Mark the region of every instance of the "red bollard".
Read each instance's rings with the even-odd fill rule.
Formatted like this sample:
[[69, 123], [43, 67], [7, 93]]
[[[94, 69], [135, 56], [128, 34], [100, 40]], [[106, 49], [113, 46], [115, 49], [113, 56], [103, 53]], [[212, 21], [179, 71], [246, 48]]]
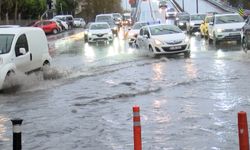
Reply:
[[249, 142], [248, 129], [247, 116], [246, 112], [240, 111], [242, 112], [238, 112], [238, 128], [239, 142], [239, 146], [240, 150], [249, 150]]
[[133, 109], [133, 123], [134, 139], [134, 150], [142, 150], [141, 134], [141, 130], [140, 115], [140, 110], [139, 106], [134, 106]]

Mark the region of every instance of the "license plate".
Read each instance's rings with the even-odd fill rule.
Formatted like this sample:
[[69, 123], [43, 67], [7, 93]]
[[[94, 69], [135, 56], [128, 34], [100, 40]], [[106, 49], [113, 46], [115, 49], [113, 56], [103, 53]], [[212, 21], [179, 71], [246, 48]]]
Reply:
[[181, 46], [177, 46], [173, 47], [170, 47], [170, 51], [171, 50], [181, 49]]

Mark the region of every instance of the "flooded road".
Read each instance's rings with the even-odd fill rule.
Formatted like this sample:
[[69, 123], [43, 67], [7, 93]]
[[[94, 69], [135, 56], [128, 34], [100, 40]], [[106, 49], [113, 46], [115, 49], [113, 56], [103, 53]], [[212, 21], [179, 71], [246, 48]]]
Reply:
[[20, 75], [20, 88], [14, 91], [0, 94], [0, 150], [12, 149], [12, 127], [10, 119], [15, 118], [25, 119], [22, 126], [23, 144], [23, 149], [28, 150], [100, 150], [133, 150], [132, 115], [132, 107], [138, 104], [141, 108], [141, 116], [143, 149], [156, 150], [229, 150], [238, 149], [237, 112], [242, 111], [250, 112], [249, 78], [250, 70], [250, 54], [243, 52], [241, 46], [233, 42], [222, 43], [217, 47], [196, 35], [190, 37], [191, 57], [187, 59], [180, 55], [167, 57], [163, 56], [152, 58], [140, 50], [128, 47], [127, 41], [123, 39], [122, 32], [120, 36], [115, 38], [112, 45], [90, 45], [84, 42], [83, 31], [79, 29], [69, 34], [48, 37], [50, 52], [53, 58], [51, 69], [46, 72], [49, 78], [44, 81], [38, 73], [28, 76]]

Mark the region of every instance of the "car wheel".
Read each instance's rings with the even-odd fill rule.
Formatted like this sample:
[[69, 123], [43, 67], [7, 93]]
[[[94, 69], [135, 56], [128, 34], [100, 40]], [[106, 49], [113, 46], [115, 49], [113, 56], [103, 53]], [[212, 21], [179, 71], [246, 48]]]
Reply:
[[243, 38], [242, 47], [245, 52], [249, 49], [249, 47], [247, 42], [247, 38], [245, 37]]
[[186, 58], [190, 58], [190, 51], [189, 50], [185, 52], [184, 53], [184, 57]]
[[52, 33], [53, 31], [53, 34], [57, 34], [58, 32], [58, 30], [57, 29], [53, 29]]
[[152, 46], [149, 46], [149, 56], [155, 58], [153, 57], [157, 57], [156, 56], [153, 50]]
[[216, 38], [215, 34], [213, 34], [213, 43], [214, 45], [218, 45], [219, 43], [219, 42]]
[[3, 89], [9, 89], [15, 86], [15, 82], [14, 82], [13, 78], [15, 74], [16, 73], [12, 70], [10, 71], [6, 74], [6, 75], [3, 85]]

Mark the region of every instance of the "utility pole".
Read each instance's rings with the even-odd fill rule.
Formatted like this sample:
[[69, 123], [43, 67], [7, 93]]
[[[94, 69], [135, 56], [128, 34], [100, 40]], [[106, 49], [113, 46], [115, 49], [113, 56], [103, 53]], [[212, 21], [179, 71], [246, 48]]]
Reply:
[[184, 0], [182, 0], [182, 7], [184, 13]]
[[61, 15], [63, 15], [62, 4], [63, 3], [60, 3]]
[[199, 0], [196, 0], [196, 13], [198, 14], [199, 13], [198, 8], [198, 4], [199, 6], [198, 1]]

